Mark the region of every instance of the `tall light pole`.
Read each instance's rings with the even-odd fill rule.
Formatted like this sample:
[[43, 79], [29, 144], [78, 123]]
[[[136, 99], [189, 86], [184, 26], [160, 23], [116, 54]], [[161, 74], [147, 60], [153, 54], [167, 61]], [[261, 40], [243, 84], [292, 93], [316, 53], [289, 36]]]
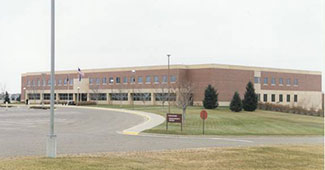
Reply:
[[51, 158], [55, 158], [56, 156], [56, 136], [54, 133], [54, 86], [55, 74], [54, 76], [55, 70], [55, 0], [51, 0], [51, 92], [50, 99], [51, 97], [50, 106], [50, 134], [48, 135], [47, 148], [47, 156]]
[[167, 53], [168, 59], [168, 75], [167, 79], [168, 85], [167, 83], [168, 87], [168, 113], [170, 113], [170, 80], [169, 82], [170, 76], [170, 56], [172, 55], [168, 54]]

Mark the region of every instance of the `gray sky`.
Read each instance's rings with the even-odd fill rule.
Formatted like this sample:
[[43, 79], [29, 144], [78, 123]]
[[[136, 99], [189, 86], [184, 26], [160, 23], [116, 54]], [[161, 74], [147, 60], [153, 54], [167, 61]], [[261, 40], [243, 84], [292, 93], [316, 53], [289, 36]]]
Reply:
[[[56, 70], [99, 68], [152, 65], [159, 65], [166, 64], [167, 60], [166, 53], [172, 54], [172, 64], [189, 64], [212, 63], [228, 64], [297, 69], [324, 71], [324, 29], [324, 2], [318, 0], [187, 0], [56, 0], [57, 5], [56, 34]], [[0, 0], [0, 83], [5, 85], [10, 92], [20, 92], [20, 86], [21, 72], [50, 71], [50, 0]]]

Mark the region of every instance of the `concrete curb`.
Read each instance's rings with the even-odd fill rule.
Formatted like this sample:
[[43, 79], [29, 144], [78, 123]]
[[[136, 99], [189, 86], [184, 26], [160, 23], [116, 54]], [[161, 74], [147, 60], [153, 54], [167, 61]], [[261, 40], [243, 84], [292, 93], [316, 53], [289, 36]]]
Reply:
[[143, 117], [147, 120], [137, 125], [130, 128], [126, 129], [122, 131], [122, 134], [127, 135], [137, 135], [144, 131], [148, 129], [150, 129], [159, 125], [165, 121], [165, 118], [159, 115], [152, 113], [145, 112], [139, 111], [130, 110], [122, 109], [104, 108], [96, 107], [78, 106], [55, 106], [58, 107], [70, 108], [87, 109], [101, 110], [112, 111], [121, 112], [131, 114], [138, 115]]

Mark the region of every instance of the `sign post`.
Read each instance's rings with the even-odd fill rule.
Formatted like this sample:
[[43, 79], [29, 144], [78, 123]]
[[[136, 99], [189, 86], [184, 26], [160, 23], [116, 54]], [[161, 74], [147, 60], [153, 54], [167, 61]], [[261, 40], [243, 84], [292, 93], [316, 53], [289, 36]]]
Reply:
[[205, 120], [206, 120], [208, 115], [206, 111], [204, 110], [202, 110], [200, 114], [200, 116], [203, 121], [203, 136], [205, 132]]
[[166, 132], [168, 129], [168, 123], [181, 123], [181, 132], [183, 127], [182, 122], [182, 114], [175, 114], [167, 113], [166, 118]]

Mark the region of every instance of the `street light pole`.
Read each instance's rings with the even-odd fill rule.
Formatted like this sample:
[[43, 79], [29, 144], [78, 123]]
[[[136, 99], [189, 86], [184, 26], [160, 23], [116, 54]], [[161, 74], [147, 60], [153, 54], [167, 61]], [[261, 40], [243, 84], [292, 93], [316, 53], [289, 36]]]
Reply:
[[47, 156], [51, 158], [55, 158], [56, 156], [56, 136], [54, 133], [54, 86], [55, 74], [54, 76], [55, 70], [55, 0], [51, 0], [51, 90], [50, 113], [50, 134], [48, 135], [47, 148]]
[[168, 54], [167, 53], [168, 59], [168, 75], [167, 79], [168, 85], [168, 113], [170, 113], [170, 79], [169, 81], [170, 77], [170, 56], [172, 55]]

